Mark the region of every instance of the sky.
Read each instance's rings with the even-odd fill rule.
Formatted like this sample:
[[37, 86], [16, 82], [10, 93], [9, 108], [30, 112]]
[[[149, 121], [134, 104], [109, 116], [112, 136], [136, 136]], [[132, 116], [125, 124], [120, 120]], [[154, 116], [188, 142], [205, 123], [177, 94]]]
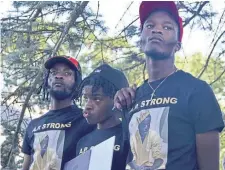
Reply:
[[[132, 20], [138, 16], [138, 13], [140, 1], [134, 1], [127, 12], [124, 16], [122, 21], [120, 21], [121, 18], [128, 7], [131, 3], [131, 1], [126, 0], [122, 2], [118, 3], [113, 2], [115, 1], [109, 0], [111, 1], [100, 1], [100, 13], [102, 13], [105, 19], [106, 24], [110, 29], [110, 33], [113, 35], [118, 35], [118, 34], [117, 30], [121, 31], [123, 27], [128, 25]], [[196, 29], [190, 33], [190, 28], [186, 27], [184, 28], [183, 43], [182, 41], [183, 50], [180, 51], [180, 54], [185, 56], [190, 55], [196, 52], [200, 52], [206, 55], [209, 53], [209, 45], [211, 41], [211, 39], [209, 39], [209, 35], [202, 31], [198, 29]], [[211, 3], [213, 8], [219, 13], [217, 14], [222, 14], [222, 11], [225, 7], [225, 1], [222, 1], [214, 0], [209, 3]], [[95, 1], [96, 2], [91, 2], [91, 6], [93, 6], [93, 10], [97, 8], [97, 2]], [[139, 27], [139, 20], [134, 24]]]
[[[118, 35], [118, 31], [120, 31], [127, 25], [136, 17], [138, 16], [138, 10], [140, 2], [140, 1], [133, 1], [124, 0], [119, 2], [114, 0], [103, 0], [100, 3], [99, 13], [103, 15], [103, 21], [104, 19], [106, 25], [109, 29], [108, 35]], [[192, 54], [196, 52], [200, 52], [204, 55], [208, 54], [210, 49], [209, 45], [211, 41], [208, 34], [203, 31], [196, 29], [190, 33], [190, 31], [189, 27], [185, 27], [184, 32], [182, 45], [183, 49], [178, 53], [183, 56], [187, 56]], [[222, 11], [225, 7], [225, 1], [218, 0], [214, 0], [209, 3], [211, 3], [213, 8], [221, 15]], [[1, 13], [6, 14], [6, 12], [10, 9], [11, 3], [13, 1], [9, 1], [3, 0], [5, 1], [1, 1], [0, 9]], [[89, 6], [95, 11], [97, 11], [97, 7], [98, 1], [90, 1]], [[129, 10], [125, 13], [124, 17], [122, 17], [128, 6], [130, 6]], [[134, 24], [139, 27], [139, 20]]]

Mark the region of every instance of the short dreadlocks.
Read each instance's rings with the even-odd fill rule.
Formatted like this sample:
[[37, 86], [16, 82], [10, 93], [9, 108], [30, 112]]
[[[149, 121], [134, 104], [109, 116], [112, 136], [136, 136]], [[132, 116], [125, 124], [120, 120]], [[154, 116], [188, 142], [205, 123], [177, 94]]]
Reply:
[[79, 96], [81, 96], [83, 88], [86, 86], [91, 85], [92, 87], [92, 93], [94, 93], [100, 89], [101, 87], [105, 96], [109, 96], [110, 98], [114, 98], [114, 97], [116, 93], [119, 89], [116, 88], [114, 84], [113, 84], [107, 80], [97, 75], [92, 75], [92, 76], [85, 78], [82, 82], [79, 89], [80, 93]]

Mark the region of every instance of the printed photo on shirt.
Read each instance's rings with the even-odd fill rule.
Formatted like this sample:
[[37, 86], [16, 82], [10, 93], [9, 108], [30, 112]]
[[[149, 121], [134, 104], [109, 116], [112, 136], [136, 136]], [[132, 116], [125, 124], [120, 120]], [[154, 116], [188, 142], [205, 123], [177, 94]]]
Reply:
[[65, 136], [65, 131], [63, 130], [49, 130], [51, 131], [47, 131], [35, 133], [34, 138], [33, 149], [34, 147], [35, 152], [33, 156], [33, 161], [30, 167], [30, 170], [60, 170], [61, 168], [62, 159], [64, 142]]
[[130, 140], [130, 145], [133, 158], [129, 164], [127, 165], [126, 169], [146, 169], [151, 168], [151, 170], [164, 169], [166, 165], [167, 161], [168, 145], [168, 121], [169, 107], [163, 107], [159, 108], [153, 108], [139, 111], [133, 115], [129, 124]]

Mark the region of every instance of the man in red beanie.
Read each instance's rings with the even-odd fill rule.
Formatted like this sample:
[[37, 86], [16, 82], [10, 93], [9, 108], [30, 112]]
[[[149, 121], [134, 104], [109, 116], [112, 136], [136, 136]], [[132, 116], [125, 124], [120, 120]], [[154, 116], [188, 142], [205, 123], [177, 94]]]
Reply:
[[141, 26], [141, 50], [145, 53], [147, 70], [149, 77], [139, 88], [124, 88], [118, 91], [114, 99], [114, 104], [117, 109], [131, 109], [126, 115], [129, 121], [129, 137], [131, 150], [129, 159], [127, 169], [146, 170], [157, 170], [161, 169], [172, 170], [219, 170], [219, 134], [224, 127], [221, 110], [213, 92], [209, 85], [205, 82], [194, 77], [190, 74], [176, 68], [174, 64], [175, 53], [180, 50], [183, 32], [182, 21], [178, 13], [175, 3], [171, 1], [143, 1], [140, 6], [139, 11]]

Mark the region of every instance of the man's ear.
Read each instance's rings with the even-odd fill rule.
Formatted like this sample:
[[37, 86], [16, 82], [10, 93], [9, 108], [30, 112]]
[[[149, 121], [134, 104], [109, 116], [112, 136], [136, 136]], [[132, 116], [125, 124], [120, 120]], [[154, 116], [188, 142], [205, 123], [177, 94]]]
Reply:
[[182, 45], [182, 43], [178, 41], [176, 45], [175, 50], [176, 52], [180, 50]]

